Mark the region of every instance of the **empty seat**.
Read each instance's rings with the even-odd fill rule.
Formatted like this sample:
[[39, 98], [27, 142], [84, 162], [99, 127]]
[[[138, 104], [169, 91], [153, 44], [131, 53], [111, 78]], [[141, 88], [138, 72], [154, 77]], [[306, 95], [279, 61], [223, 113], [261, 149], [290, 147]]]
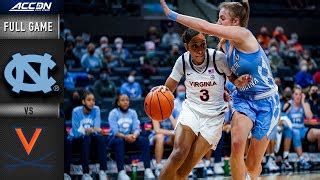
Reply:
[[150, 85], [154, 86], [163, 85], [165, 82], [167, 78], [166, 76], [151, 76], [150, 79]]
[[172, 70], [172, 67], [160, 67], [158, 68], [157, 69], [157, 74], [161, 76], [166, 76], [167, 78], [170, 74]]
[[111, 74], [114, 76], [127, 76], [131, 71], [132, 70], [131, 67], [116, 67], [115, 69], [114, 67]]

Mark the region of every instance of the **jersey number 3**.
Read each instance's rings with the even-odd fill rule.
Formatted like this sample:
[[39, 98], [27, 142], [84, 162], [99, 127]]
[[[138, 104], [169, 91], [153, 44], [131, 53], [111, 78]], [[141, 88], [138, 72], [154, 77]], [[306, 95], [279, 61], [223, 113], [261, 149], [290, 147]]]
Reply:
[[200, 90], [200, 91], [202, 94], [200, 97], [201, 100], [204, 101], [208, 101], [209, 99], [209, 94], [208, 90], [204, 89]]

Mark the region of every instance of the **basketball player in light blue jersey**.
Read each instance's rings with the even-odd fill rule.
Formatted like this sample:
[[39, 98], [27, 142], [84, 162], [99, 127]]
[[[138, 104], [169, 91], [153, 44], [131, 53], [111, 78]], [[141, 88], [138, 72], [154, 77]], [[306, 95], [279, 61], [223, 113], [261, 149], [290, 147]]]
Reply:
[[[247, 86], [237, 89], [233, 94], [233, 108], [235, 111], [232, 116], [231, 129], [232, 144], [231, 149], [231, 169], [233, 179], [256, 179], [260, 174], [262, 169], [261, 164], [263, 157], [269, 142], [268, 136], [278, 122], [279, 118], [280, 110], [279, 96], [277, 92], [277, 87], [272, 76], [268, 59], [254, 35], [247, 28], [249, 17], [249, 5], [248, 1], [242, 2], [224, 2], [220, 4], [219, 19], [217, 23], [211, 23], [201, 19], [180, 14], [170, 10], [164, 0], [160, 0], [163, 9], [168, 18], [186, 26], [201, 32], [207, 34], [219, 37], [220, 41], [219, 45], [227, 55], [228, 64], [234, 75], [233, 79], [245, 74], [251, 74], [251, 81]], [[251, 131], [252, 137], [246, 161], [244, 159], [246, 140]]]
[[287, 169], [288, 165], [288, 158], [289, 150], [291, 145], [291, 141], [293, 142], [293, 146], [299, 158], [299, 163], [300, 169], [308, 169], [312, 166], [304, 159], [303, 154], [302, 144], [301, 142], [303, 138], [309, 142], [313, 142], [318, 141], [318, 150], [320, 150], [320, 144], [319, 146], [320, 138], [320, 129], [310, 128], [306, 128], [304, 124], [304, 119], [311, 119], [313, 116], [309, 103], [305, 101], [305, 96], [300, 88], [294, 88], [293, 99], [284, 105], [284, 109], [288, 117], [292, 123], [292, 129], [288, 128], [289, 127], [284, 128], [283, 136], [285, 137], [284, 144], [284, 164]]

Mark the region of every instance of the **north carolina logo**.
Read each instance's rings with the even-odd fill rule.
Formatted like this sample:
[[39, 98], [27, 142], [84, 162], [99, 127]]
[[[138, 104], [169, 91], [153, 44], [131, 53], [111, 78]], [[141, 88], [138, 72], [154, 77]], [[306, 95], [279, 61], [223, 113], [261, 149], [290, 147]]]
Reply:
[[[43, 56], [34, 54], [24, 55], [18, 53], [11, 56], [14, 58], [6, 65], [4, 72], [4, 76], [7, 82], [13, 87], [12, 91], [19, 93], [20, 91], [31, 92], [37, 92], [42, 91], [43, 93], [47, 93], [52, 91], [51, 85], [52, 87], [56, 82], [52, 77], [48, 78], [49, 69], [53, 69], [57, 64], [51, 59], [52, 56], [46, 53]], [[24, 83], [24, 73], [28, 74], [35, 84]], [[40, 75], [34, 69], [29, 63], [40, 63]], [[15, 70], [15, 76], [13, 76], [14, 68]]]

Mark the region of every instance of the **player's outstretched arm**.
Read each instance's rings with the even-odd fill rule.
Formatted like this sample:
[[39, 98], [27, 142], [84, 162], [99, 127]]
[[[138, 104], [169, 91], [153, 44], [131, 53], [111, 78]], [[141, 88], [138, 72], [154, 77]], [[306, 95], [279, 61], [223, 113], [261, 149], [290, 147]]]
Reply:
[[171, 10], [170, 10], [165, 1], [166, 0], [160, 0], [160, 2], [166, 16], [170, 19], [179, 23], [203, 33], [216, 36], [220, 38], [223, 38], [237, 42], [242, 42], [246, 39], [251, 36], [251, 32], [245, 28], [244, 27], [236, 26], [225, 26], [212, 23], [209, 22], [202, 19], [189, 16], [185, 15], [179, 14]]

